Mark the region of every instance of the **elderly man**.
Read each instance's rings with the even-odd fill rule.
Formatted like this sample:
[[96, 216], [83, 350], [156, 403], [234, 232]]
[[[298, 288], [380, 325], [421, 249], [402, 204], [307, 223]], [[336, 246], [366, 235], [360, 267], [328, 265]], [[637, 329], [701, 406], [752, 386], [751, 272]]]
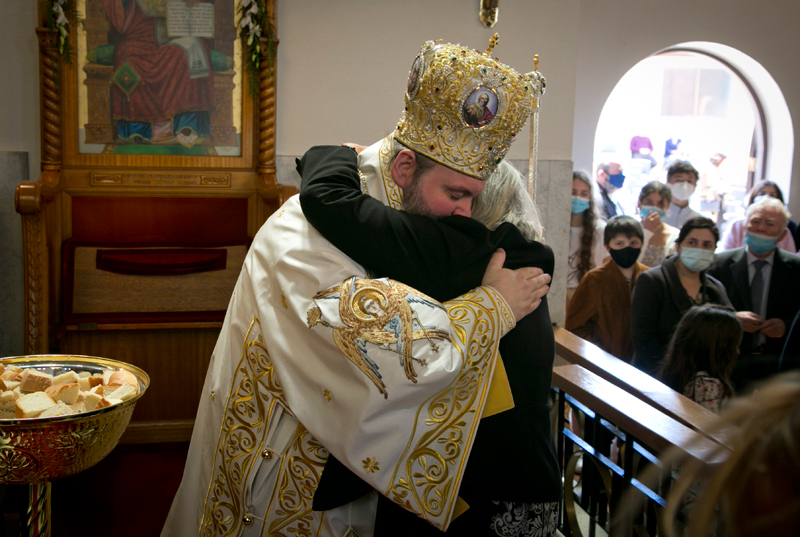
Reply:
[[689, 206], [689, 200], [696, 189], [699, 176], [698, 172], [690, 163], [683, 161], [677, 161], [669, 167], [667, 174], [667, 185], [672, 193], [672, 203], [663, 222], [678, 229], [680, 229], [687, 220], [694, 217], [703, 216]]
[[800, 365], [800, 334], [795, 334], [786, 345], [788, 333], [800, 307], [800, 256], [780, 250], [776, 244], [786, 235], [790, 213], [779, 200], [769, 198], [750, 205], [746, 213], [747, 246], [718, 254], [716, 262], [709, 273], [722, 282], [742, 324], [745, 334], [740, 347], [741, 351], [732, 376], [734, 387], [738, 390], [768, 376]]
[[[537, 269], [503, 270], [503, 254], [491, 254], [511, 230], [485, 234], [481, 244], [461, 254], [464, 264], [490, 264], [481, 286], [443, 304], [395, 280], [366, 280], [363, 266], [342, 254], [307, 223], [297, 197], [288, 200], [259, 231], [247, 256], [208, 371], [183, 480], [162, 535], [273, 535], [302, 532], [317, 535], [372, 534], [377, 491], [442, 531], [466, 508], [458, 494], [480, 419], [513, 408], [508, 380], [496, 371], [498, 340], [538, 305], [550, 278]], [[406, 112], [392, 137], [413, 150], [395, 158], [378, 143], [370, 160], [359, 164], [362, 189], [388, 206], [403, 208], [403, 197], [419, 198], [429, 216], [469, 216], [470, 200], [481, 192], [531, 111], [535, 91], [529, 75], [522, 76], [489, 56], [465, 47], [427, 42], [420, 51], [424, 71], [408, 87]], [[329, 453], [375, 490], [349, 505], [323, 512], [312, 512], [311, 502]], [[475, 86], [489, 67], [500, 74], [481, 81], [502, 96], [507, 107], [502, 118], [477, 131], [462, 122], [463, 103], [452, 98]], [[438, 137], [418, 143], [420, 122], [433, 119], [458, 150], [443, 155]], [[392, 178], [425, 174], [418, 192], [409, 192], [410, 183]], [[443, 77], [451, 81], [443, 92], [430, 82]], [[366, 241], [360, 247], [369, 252], [375, 244]], [[473, 153], [471, 148], [484, 145], [488, 151]], [[434, 160], [423, 165], [417, 154]], [[455, 230], [441, 232], [453, 237], [461, 232]]]
[[610, 195], [623, 186], [625, 178], [623, 173], [621, 164], [611, 161], [600, 163], [597, 168], [596, 179], [601, 194], [602, 202], [602, 217], [607, 220], [614, 216], [624, 214], [624, 212], [620, 206], [611, 199]]

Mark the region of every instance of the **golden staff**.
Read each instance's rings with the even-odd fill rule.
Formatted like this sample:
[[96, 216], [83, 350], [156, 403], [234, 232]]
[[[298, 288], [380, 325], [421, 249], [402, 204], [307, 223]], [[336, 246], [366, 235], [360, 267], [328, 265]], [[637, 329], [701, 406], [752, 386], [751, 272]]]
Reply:
[[531, 198], [535, 203], [537, 176], [538, 146], [538, 126], [540, 103], [540, 98], [544, 94], [546, 86], [546, 80], [542, 74], [538, 72], [539, 54], [534, 55], [534, 72], [525, 75], [534, 86], [534, 99], [531, 117], [528, 177], [528, 191]]

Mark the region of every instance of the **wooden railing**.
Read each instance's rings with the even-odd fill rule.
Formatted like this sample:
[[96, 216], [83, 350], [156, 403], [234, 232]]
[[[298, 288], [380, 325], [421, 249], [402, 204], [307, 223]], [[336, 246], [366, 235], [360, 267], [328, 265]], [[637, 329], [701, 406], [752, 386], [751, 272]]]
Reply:
[[728, 445], [725, 433], [709, 433], [717, 417], [713, 412], [678, 393], [658, 380], [562, 328], [554, 327], [556, 346], [556, 354], [570, 363], [579, 365], [616, 386], [634, 395], [673, 419], [723, 445]]

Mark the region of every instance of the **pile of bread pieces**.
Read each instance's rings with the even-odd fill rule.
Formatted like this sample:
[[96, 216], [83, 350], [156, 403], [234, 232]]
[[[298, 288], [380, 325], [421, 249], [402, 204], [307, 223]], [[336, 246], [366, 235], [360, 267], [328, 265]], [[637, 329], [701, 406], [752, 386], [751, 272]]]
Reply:
[[31, 368], [23, 369], [14, 365], [0, 365], [0, 419], [12, 419], [65, 416], [107, 407], [129, 399], [138, 393], [139, 388], [136, 376], [127, 371], [107, 369], [101, 373], [77, 372], [70, 370], [56, 376]]

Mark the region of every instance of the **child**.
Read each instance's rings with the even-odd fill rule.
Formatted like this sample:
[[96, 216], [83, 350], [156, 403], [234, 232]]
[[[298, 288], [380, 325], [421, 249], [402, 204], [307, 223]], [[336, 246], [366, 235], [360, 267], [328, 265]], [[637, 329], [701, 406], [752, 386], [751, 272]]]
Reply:
[[731, 371], [739, 353], [739, 347], [742, 337], [741, 326], [732, 309], [714, 304], [693, 307], [686, 313], [678, 324], [670, 342], [666, 355], [659, 368], [658, 378], [670, 387], [712, 411], [718, 413], [723, 402], [734, 394], [729, 380]]
[[607, 352], [629, 363], [633, 356], [633, 348], [630, 335], [630, 319], [631, 297], [637, 276], [648, 268], [637, 262], [642, 247], [644, 234], [640, 222], [629, 216], [616, 216], [609, 220], [604, 231], [604, 246], [612, 258], [603, 265], [588, 272], [581, 281], [570, 303], [566, 323], [566, 329], [586, 340], [596, 344]]

